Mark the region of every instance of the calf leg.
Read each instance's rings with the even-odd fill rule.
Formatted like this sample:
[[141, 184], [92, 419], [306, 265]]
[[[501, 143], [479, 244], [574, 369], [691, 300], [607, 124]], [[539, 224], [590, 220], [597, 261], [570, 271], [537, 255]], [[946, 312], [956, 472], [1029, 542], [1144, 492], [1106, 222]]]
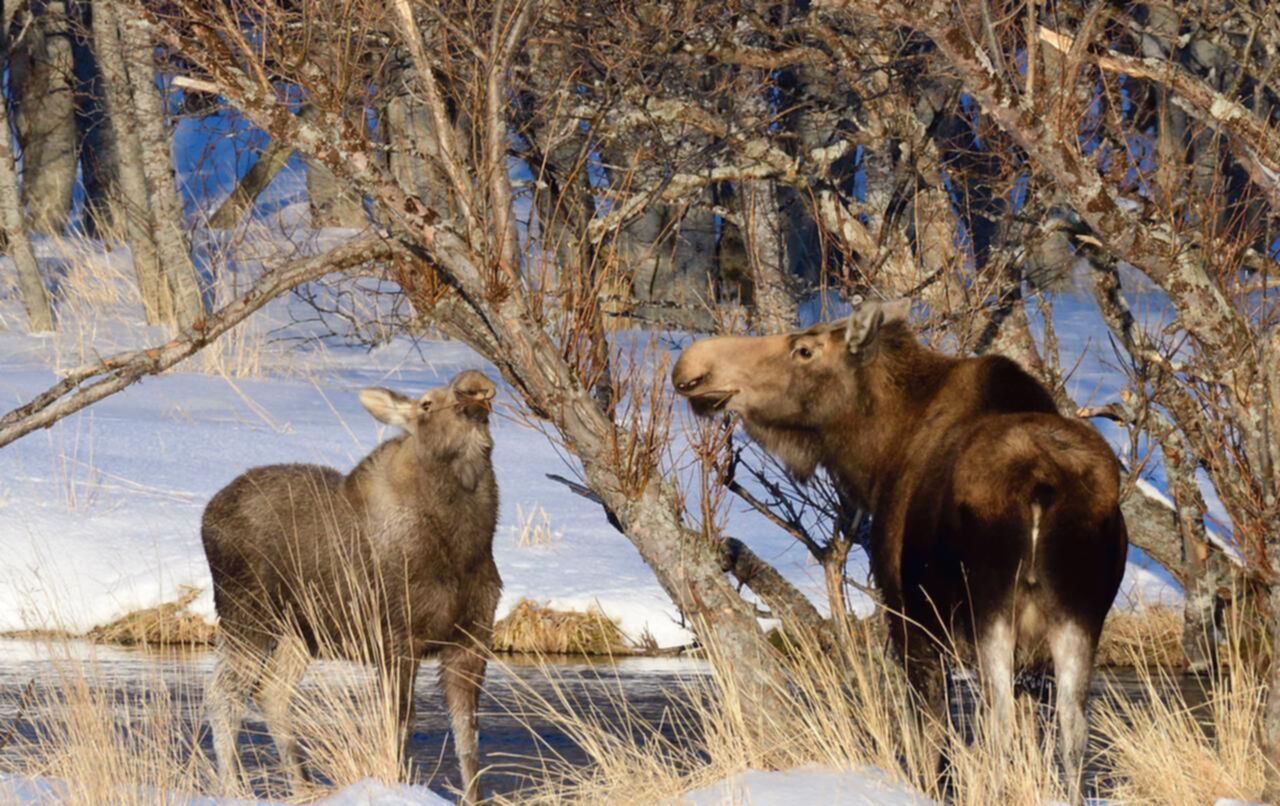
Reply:
[[213, 739], [215, 760], [224, 794], [235, 795], [245, 791], [246, 784], [238, 751], [237, 740], [247, 700], [261, 672], [261, 658], [249, 648], [235, 646], [225, 634], [220, 636], [216, 650], [215, 666], [206, 697], [209, 721]]
[[1014, 633], [1008, 617], [1002, 614], [991, 619], [982, 629], [978, 637], [978, 651], [980, 666], [980, 673], [986, 689], [990, 711], [987, 722], [990, 738], [995, 746], [1003, 748], [1011, 737], [1014, 723], [1015, 705], [1014, 680], [1014, 665], [1016, 645]]
[[279, 755], [281, 764], [287, 774], [292, 788], [297, 791], [308, 781], [302, 762], [298, 742], [293, 730], [291, 710], [293, 696], [311, 660], [306, 644], [299, 636], [290, 636], [280, 639], [268, 658], [255, 698], [262, 712]]
[[1049, 645], [1053, 660], [1057, 690], [1056, 701], [1056, 716], [1059, 739], [1059, 749], [1065, 784], [1071, 804], [1082, 803], [1082, 782], [1084, 759], [1088, 736], [1086, 710], [1096, 639], [1081, 626], [1072, 622], [1065, 622], [1052, 629], [1049, 635]]
[[465, 645], [450, 645], [441, 652], [440, 679], [446, 705], [450, 715], [455, 749], [458, 756], [463, 786], [463, 802], [469, 804], [477, 803], [479, 791], [479, 767], [477, 717], [478, 697], [487, 661], [478, 649]]
[[401, 736], [400, 763], [403, 769], [408, 770], [410, 757], [410, 743], [416, 719], [416, 705], [414, 697], [414, 687], [420, 663], [416, 657], [404, 657], [393, 660], [394, 667], [385, 680], [396, 688], [387, 699], [388, 703], [396, 708], [395, 715], [397, 727]]

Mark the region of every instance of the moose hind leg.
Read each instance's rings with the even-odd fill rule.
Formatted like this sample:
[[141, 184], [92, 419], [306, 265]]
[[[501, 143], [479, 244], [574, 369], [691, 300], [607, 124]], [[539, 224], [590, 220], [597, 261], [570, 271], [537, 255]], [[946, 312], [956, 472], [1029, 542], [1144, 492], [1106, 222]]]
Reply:
[[238, 751], [237, 740], [246, 704], [260, 673], [260, 659], [248, 650], [235, 647], [223, 636], [218, 643], [214, 670], [206, 698], [208, 716], [213, 742], [215, 761], [224, 794], [235, 795], [245, 791], [246, 783]]
[[308, 780], [302, 761], [298, 743], [293, 727], [291, 709], [294, 694], [310, 662], [310, 654], [303, 640], [295, 635], [281, 638], [268, 657], [255, 698], [262, 712], [291, 786], [296, 793]]
[[1003, 748], [1011, 737], [1014, 724], [1015, 705], [1014, 682], [1014, 666], [1016, 646], [1015, 636], [1009, 618], [1002, 614], [993, 618], [984, 626], [978, 638], [980, 674], [985, 686], [990, 712], [986, 723], [989, 727], [989, 736], [995, 746]]
[[468, 804], [477, 803], [479, 791], [479, 771], [477, 718], [478, 698], [486, 664], [484, 656], [475, 648], [463, 645], [446, 647], [441, 653], [440, 680], [453, 731], [454, 745], [458, 757], [463, 786], [463, 802]]
[[935, 783], [941, 788], [944, 759], [944, 749], [949, 721], [945, 685], [945, 672], [941, 659], [926, 636], [907, 654], [907, 679], [918, 701], [916, 712], [919, 729], [918, 734], [924, 745], [917, 760], [923, 764], [925, 776], [933, 776]]
[[1059, 750], [1065, 785], [1071, 804], [1082, 803], [1083, 768], [1088, 736], [1086, 709], [1092, 670], [1095, 642], [1088, 631], [1073, 622], [1064, 622], [1050, 631], [1049, 644], [1053, 660], [1057, 692], [1056, 697], [1056, 714], [1059, 742]]

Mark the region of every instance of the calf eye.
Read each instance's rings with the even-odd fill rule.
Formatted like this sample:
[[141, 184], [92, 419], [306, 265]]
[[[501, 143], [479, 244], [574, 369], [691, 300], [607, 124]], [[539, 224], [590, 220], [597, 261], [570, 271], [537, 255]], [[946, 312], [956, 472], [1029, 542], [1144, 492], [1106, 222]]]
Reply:
[[799, 358], [807, 360], [812, 357], [813, 354], [810, 348], [803, 346], [796, 348], [795, 353]]
[[431, 407], [431, 402], [428, 400], [422, 400], [419, 404], [420, 408], [423, 413], [429, 412]]

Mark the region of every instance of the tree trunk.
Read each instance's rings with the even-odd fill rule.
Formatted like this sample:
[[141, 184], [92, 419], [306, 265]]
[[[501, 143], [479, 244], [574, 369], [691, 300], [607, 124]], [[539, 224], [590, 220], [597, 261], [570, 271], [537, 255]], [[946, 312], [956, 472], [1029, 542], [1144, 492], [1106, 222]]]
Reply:
[[23, 179], [22, 188], [26, 205], [28, 230], [46, 235], [62, 235], [68, 224], [76, 175], [76, 127], [74, 111], [72, 52], [66, 5], [63, 0], [49, 0], [35, 18], [25, 44], [27, 68], [12, 76], [20, 84], [14, 89], [21, 93], [16, 122], [22, 150]]
[[26, 232], [11, 141], [7, 101], [0, 92], [0, 219], [8, 239], [8, 251], [16, 265], [21, 296], [28, 315], [30, 328], [34, 332], [52, 331], [53, 327], [50, 299], [40, 274], [37, 261]]
[[774, 334], [787, 332], [795, 328], [797, 321], [797, 310], [795, 300], [788, 285], [787, 274], [789, 263], [786, 251], [786, 229], [779, 202], [776, 184], [770, 180], [742, 182], [737, 195], [747, 256], [753, 282], [754, 320], [755, 329], [761, 334]]
[[171, 293], [174, 317], [179, 326], [187, 328], [205, 313], [200, 288], [185, 231], [185, 215], [175, 180], [167, 110], [156, 81], [154, 62], [154, 46], [148, 24], [135, 9], [129, 8], [116, 12], [136, 116], [134, 123], [138, 133], [155, 245], [165, 283]]
[[115, 152], [114, 133], [107, 117], [103, 80], [93, 45], [90, 0], [75, 0], [69, 6], [69, 14], [73, 22], [72, 54], [76, 85], [76, 102], [77, 150], [80, 156], [81, 179], [85, 194], [82, 227], [90, 237], [110, 238], [117, 227], [124, 227], [125, 217], [118, 209], [117, 156]]
[[824, 578], [835, 635], [842, 644], [848, 647], [852, 645], [852, 637], [849, 628], [849, 613], [845, 587], [845, 573], [848, 555], [852, 547], [852, 543], [841, 536], [832, 541], [822, 559]]
[[147, 323], [156, 325], [172, 318], [172, 296], [162, 273], [156, 242], [153, 235], [151, 210], [143, 164], [144, 160], [120, 32], [112, 0], [93, 0], [91, 12], [95, 47], [103, 80], [108, 117], [116, 146], [117, 169], [120, 211], [124, 217], [124, 233], [128, 240]]

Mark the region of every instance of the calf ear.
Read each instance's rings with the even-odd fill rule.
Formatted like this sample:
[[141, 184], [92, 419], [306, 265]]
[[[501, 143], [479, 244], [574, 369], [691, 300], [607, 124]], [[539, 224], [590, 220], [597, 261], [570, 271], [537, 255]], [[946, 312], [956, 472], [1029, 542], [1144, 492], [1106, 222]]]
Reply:
[[391, 390], [379, 387], [370, 387], [362, 390], [359, 394], [359, 401], [375, 419], [386, 424], [400, 427], [411, 433], [415, 430], [418, 418], [419, 408], [416, 402]]
[[853, 297], [853, 310], [847, 321], [845, 332], [846, 347], [851, 354], [856, 355], [867, 353], [875, 347], [882, 327], [885, 323], [907, 318], [911, 301], [903, 299], [884, 302], [868, 301], [864, 302], [861, 297]]

